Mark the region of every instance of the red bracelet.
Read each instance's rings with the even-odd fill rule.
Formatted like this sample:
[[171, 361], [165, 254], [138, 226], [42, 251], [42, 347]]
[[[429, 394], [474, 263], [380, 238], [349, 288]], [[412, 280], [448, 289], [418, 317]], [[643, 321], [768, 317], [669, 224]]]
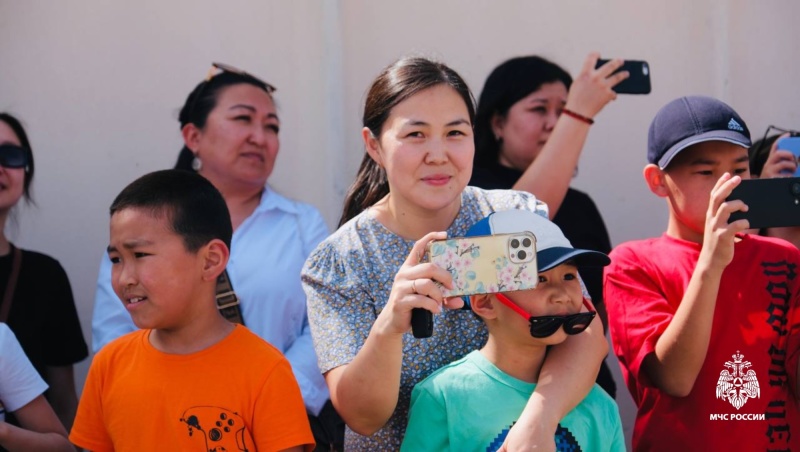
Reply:
[[562, 108], [562, 114], [566, 114], [566, 115], [583, 122], [590, 125], [594, 124], [594, 120], [591, 118], [582, 115], [568, 109], [564, 108], [563, 110]]

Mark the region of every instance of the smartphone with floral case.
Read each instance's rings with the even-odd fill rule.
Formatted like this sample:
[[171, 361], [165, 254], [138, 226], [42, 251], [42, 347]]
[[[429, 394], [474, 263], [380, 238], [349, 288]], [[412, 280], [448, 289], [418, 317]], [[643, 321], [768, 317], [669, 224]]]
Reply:
[[538, 277], [536, 254], [536, 237], [530, 232], [455, 238], [433, 241], [428, 245], [427, 254], [429, 261], [449, 271], [453, 278], [453, 289], [443, 289], [443, 293], [446, 297], [463, 296], [531, 289], [537, 285]]

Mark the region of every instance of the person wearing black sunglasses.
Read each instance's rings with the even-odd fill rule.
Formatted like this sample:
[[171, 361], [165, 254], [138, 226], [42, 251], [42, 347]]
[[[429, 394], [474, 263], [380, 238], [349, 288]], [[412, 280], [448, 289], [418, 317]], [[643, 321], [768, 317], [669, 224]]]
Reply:
[[[7, 113], [0, 113], [0, 322], [5, 322], [14, 333], [27, 357], [50, 388], [44, 395], [68, 431], [72, 425], [78, 402], [75, 387], [73, 365], [88, 357], [88, 349], [84, 339], [67, 274], [59, 262], [43, 253], [17, 248], [5, 235], [5, 227], [22, 198], [31, 203], [31, 186], [34, 174], [34, 162], [32, 148], [25, 129], [16, 117]], [[10, 415], [10, 422], [16, 425], [19, 420]]]
[[[604, 253], [573, 248], [558, 226], [541, 216], [528, 211], [509, 210], [494, 213], [471, 228], [466, 236], [492, 234], [531, 232], [536, 236], [538, 283], [534, 289], [476, 295], [470, 297], [470, 308], [488, 327], [488, 341], [482, 348], [434, 373], [416, 385], [412, 392], [409, 422], [401, 450], [497, 450], [502, 444], [508, 431], [522, 413], [535, 387], [549, 346], [561, 343], [570, 335], [580, 334], [587, 329], [596, 314], [590, 302], [585, 298], [578, 274], [578, 266], [603, 267], [611, 262]], [[625, 446], [621, 423], [616, 402], [596, 384], [580, 404], [559, 421], [555, 441], [559, 450], [625, 451]]]

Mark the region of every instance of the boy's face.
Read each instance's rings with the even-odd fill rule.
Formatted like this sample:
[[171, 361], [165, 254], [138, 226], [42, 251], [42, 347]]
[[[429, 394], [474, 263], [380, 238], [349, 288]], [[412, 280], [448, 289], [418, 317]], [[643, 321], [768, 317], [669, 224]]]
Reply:
[[672, 223], [679, 229], [679, 237], [702, 239], [711, 191], [722, 175], [727, 172], [733, 175], [738, 175], [744, 179], [749, 179], [749, 162], [747, 149], [734, 144], [722, 141], [710, 141], [694, 145], [679, 153], [664, 171], [664, 186], [670, 207]]
[[112, 262], [112, 286], [138, 328], [170, 330], [191, 322], [201, 303], [197, 303], [195, 291], [200, 284], [204, 261], [200, 253], [192, 253], [187, 250], [182, 237], [169, 229], [169, 215], [155, 215], [147, 209], [126, 208], [115, 213], [111, 218], [108, 254]]
[[[539, 282], [535, 289], [510, 292], [503, 293], [516, 304], [532, 316], [567, 315], [580, 312], [583, 300], [583, 294], [578, 275], [578, 268], [573, 263], [564, 263], [544, 272], [539, 272]], [[554, 334], [545, 338], [533, 338], [530, 333], [530, 321], [500, 302], [496, 300], [497, 317], [500, 324], [517, 338], [523, 339], [529, 344], [532, 340], [537, 343], [556, 344], [564, 341], [567, 336], [562, 327]]]

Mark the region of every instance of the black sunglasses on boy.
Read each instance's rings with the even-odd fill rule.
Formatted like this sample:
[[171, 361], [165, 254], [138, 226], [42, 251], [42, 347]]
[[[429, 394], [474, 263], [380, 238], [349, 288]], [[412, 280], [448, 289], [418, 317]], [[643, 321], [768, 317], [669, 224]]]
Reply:
[[565, 333], [569, 335], [574, 335], [582, 332], [590, 325], [597, 313], [584, 297], [583, 303], [589, 311], [568, 315], [542, 316], [532, 316], [517, 305], [507, 297], [499, 292], [495, 294], [498, 300], [525, 318], [529, 320], [530, 324], [530, 333], [533, 338], [545, 338], [550, 336], [557, 332], [559, 328], [563, 325]]

